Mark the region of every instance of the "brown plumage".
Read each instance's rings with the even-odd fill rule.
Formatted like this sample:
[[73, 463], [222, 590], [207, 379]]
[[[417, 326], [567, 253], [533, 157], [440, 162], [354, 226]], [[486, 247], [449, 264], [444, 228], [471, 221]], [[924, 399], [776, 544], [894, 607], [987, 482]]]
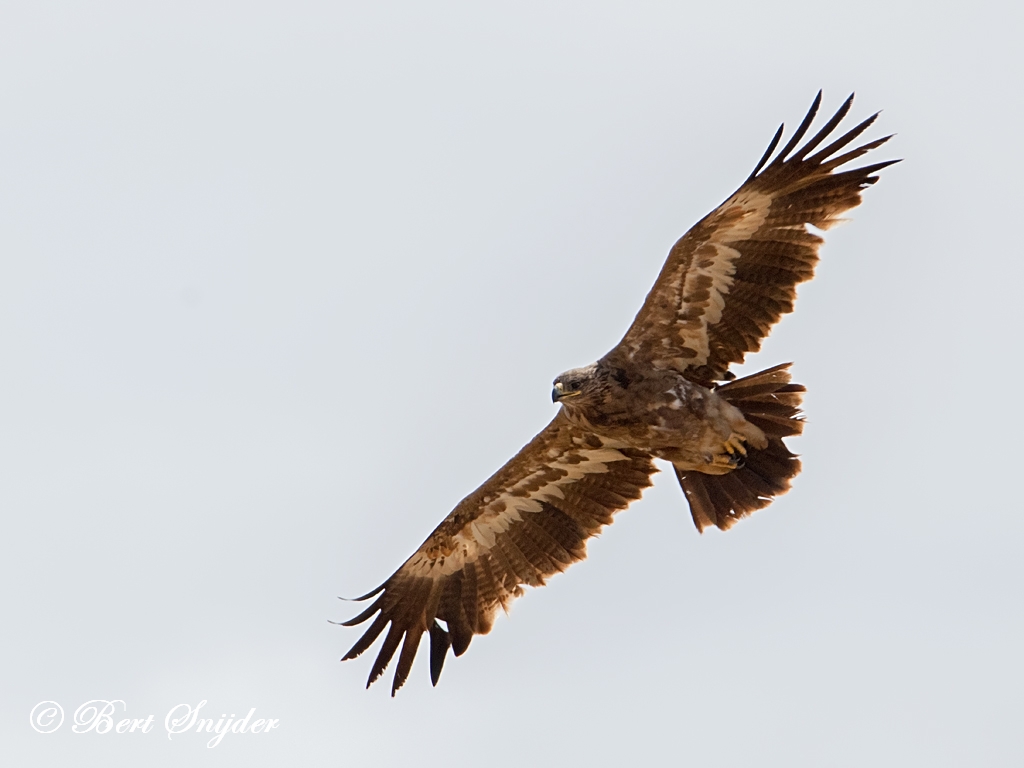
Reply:
[[430, 632], [430, 677], [435, 686], [449, 648], [461, 656], [475, 635], [489, 633], [498, 609], [507, 610], [513, 599], [586, 556], [586, 542], [651, 484], [655, 457], [671, 461], [699, 531], [711, 525], [724, 530], [788, 490], [801, 465], [782, 440], [802, 432], [799, 407], [805, 387], [791, 383], [787, 364], [730, 382], [729, 367], [757, 349], [774, 324], [793, 308], [796, 285], [812, 277], [822, 239], [807, 228], [826, 230], [860, 202], [861, 191], [878, 180], [874, 174], [895, 160], [843, 171], [836, 170], [884, 143], [888, 136], [842, 152], [874, 122], [874, 115], [820, 149], [851, 108], [852, 95], [819, 131], [800, 147], [820, 104], [820, 91], [808, 114], [784, 148], [772, 158], [782, 136], [781, 126], [751, 176], [731, 197], [692, 228], [674, 245], [658, 278], [624, 339], [597, 363], [559, 375], [552, 396], [562, 406], [550, 424], [481, 487], [464, 499], [402, 566], [379, 587], [359, 600], [377, 599], [344, 626], [373, 621], [343, 659], [353, 659], [385, 635], [366, 685], [375, 681], [398, 652], [392, 695], [406, 681], [423, 634]]

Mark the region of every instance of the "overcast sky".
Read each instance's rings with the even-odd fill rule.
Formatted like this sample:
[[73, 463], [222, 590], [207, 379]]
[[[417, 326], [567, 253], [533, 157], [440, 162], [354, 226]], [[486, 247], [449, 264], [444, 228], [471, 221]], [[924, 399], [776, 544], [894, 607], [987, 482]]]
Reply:
[[[1021, 9], [1007, 3], [445, 3], [204, 3], [4, 3], [0, 18], [0, 571], [6, 587], [0, 643], [0, 743], [16, 765], [508, 765], [1015, 766], [1024, 762], [1023, 508], [1020, 500], [1021, 260]], [[425, 652], [394, 701], [387, 683], [363, 690], [372, 657], [338, 663], [359, 632], [330, 625], [355, 611], [336, 597], [365, 593], [391, 574], [451, 509], [551, 419], [550, 382], [560, 371], [595, 360], [621, 338], [675, 239], [745, 179], [781, 121], [795, 127], [820, 87], [829, 112], [855, 89], [852, 122], [885, 109], [870, 137], [899, 133], [876, 158], [901, 157], [843, 226], [830, 231], [817, 275], [746, 372], [793, 360], [796, 379], [809, 387], [803, 471], [791, 493], [728, 532], [696, 533], [675, 478], [666, 473], [591, 546], [589, 559], [527, 594], [430, 687]], [[163, 718], [173, 706], [205, 700], [207, 713], [280, 719], [271, 733], [230, 735], [213, 750], [194, 732], [167, 739]], [[74, 710], [89, 699], [124, 700], [117, 717], [155, 718], [152, 733], [71, 733]], [[59, 702], [68, 720], [49, 736], [30, 728], [29, 711], [44, 699]]]

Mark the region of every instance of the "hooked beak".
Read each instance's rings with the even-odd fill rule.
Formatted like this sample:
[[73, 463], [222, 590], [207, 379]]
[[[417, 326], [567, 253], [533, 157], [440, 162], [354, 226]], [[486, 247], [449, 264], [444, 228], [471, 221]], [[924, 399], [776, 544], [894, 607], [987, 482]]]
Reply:
[[564, 385], [560, 382], [556, 382], [552, 391], [552, 402], [557, 403], [561, 401], [582, 394], [578, 391], [566, 391]]

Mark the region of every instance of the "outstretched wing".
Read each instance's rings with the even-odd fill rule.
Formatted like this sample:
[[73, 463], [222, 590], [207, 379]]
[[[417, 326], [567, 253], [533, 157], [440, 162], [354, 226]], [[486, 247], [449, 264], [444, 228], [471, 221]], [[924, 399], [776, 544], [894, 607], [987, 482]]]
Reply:
[[877, 118], [877, 113], [811, 155], [832, 133], [850, 110], [852, 94], [824, 127], [801, 147], [795, 149], [810, 127], [821, 100], [820, 91], [807, 115], [783, 150], [768, 163], [782, 136], [782, 125], [752, 175], [731, 197], [691, 229], [674, 245], [656, 282], [623, 340], [608, 356], [677, 370], [698, 381], [707, 382], [723, 379], [730, 364], [742, 362], [746, 353], [757, 351], [773, 325], [793, 308], [796, 285], [811, 278], [823, 239], [807, 229], [809, 225], [823, 231], [842, 219], [841, 215], [861, 202], [861, 191], [878, 180], [873, 174], [898, 160], [882, 162], [837, 173], [837, 169], [889, 140], [887, 136], [837, 155], [866, 130]]
[[560, 409], [555, 419], [508, 463], [454, 509], [421, 546], [384, 584], [359, 600], [377, 597], [369, 608], [343, 625], [355, 626], [377, 616], [342, 660], [352, 659], [364, 652], [391, 623], [370, 673], [367, 686], [376, 681], [402, 644], [391, 695], [406, 681], [423, 633], [431, 632], [431, 679], [436, 684], [449, 646], [457, 657], [466, 651], [474, 634], [489, 633], [497, 612], [523, 593], [522, 585], [539, 586], [550, 576], [585, 557], [586, 540], [612, 521], [612, 515], [639, 497], [656, 469], [649, 454], [574, 428]]

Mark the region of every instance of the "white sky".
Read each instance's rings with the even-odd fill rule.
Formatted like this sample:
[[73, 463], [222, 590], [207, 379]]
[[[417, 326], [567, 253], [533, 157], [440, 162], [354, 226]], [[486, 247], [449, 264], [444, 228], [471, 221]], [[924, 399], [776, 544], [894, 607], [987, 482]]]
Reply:
[[[4, 3], [0, 16], [0, 572], [6, 585], [0, 658], [0, 740], [14, 765], [510, 765], [1009, 766], [1024, 762], [1023, 512], [1019, 498], [1020, 242], [1021, 10], [1010, 3], [579, 3], [235, 4], [205, 3]], [[818, 275], [746, 371], [793, 359], [797, 380], [809, 386], [803, 472], [792, 493], [727, 533], [696, 534], [676, 481], [667, 473], [590, 548], [590, 559], [523, 598], [430, 688], [425, 651], [395, 701], [386, 683], [362, 690], [372, 657], [337, 663], [359, 634], [327, 623], [354, 615], [335, 596], [361, 594], [386, 578], [450, 510], [549, 420], [552, 377], [604, 354], [625, 331], [675, 239], [745, 179], [781, 120], [794, 127], [821, 86], [827, 113], [856, 89], [852, 123], [884, 107], [873, 137], [898, 132], [877, 158], [900, 157], [845, 226], [830, 231]], [[130, 717], [156, 716], [151, 734], [36, 734], [28, 712], [46, 698], [73, 710], [88, 699], [124, 699]], [[230, 736], [213, 751], [195, 733], [168, 740], [161, 724], [171, 706], [207, 699], [210, 712], [280, 718], [271, 734]]]

